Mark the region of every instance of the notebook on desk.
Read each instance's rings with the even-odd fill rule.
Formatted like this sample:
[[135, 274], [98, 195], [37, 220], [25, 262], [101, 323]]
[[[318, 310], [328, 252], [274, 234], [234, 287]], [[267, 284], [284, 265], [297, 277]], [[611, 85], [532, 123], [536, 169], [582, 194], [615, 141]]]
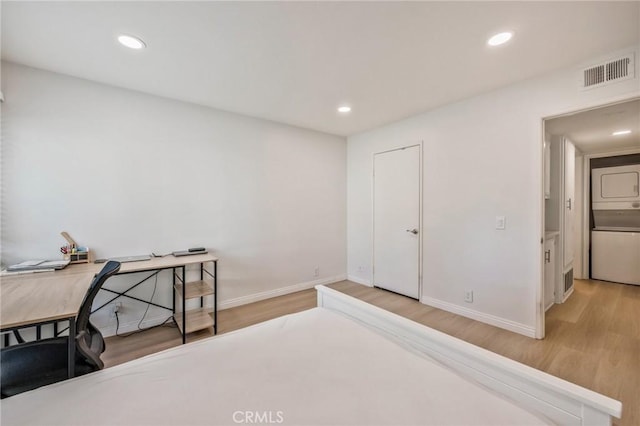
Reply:
[[71, 262], [68, 260], [30, 260], [24, 262], [7, 267], [7, 271], [11, 272], [22, 271], [50, 270], [57, 270], [62, 269], [67, 266]]

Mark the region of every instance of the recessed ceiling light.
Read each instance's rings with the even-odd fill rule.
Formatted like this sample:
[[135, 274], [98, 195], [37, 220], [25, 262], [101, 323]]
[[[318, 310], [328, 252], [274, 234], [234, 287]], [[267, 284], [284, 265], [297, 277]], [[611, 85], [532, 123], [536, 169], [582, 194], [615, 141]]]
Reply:
[[621, 131], [616, 131], [612, 133], [613, 136], [617, 136], [621, 135], [630, 134], [631, 132], [631, 130], [619, 130]]
[[497, 46], [505, 43], [511, 39], [513, 35], [513, 33], [509, 32], [503, 32], [493, 36], [489, 39], [487, 43], [491, 46]]
[[351, 107], [347, 106], [340, 106], [338, 109], [339, 112], [343, 113], [347, 113], [351, 111]]
[[136, 37], [128, 35], [122, 35], [118, 36], [118, 41], [123, 45], [129, 48], [134, 49], [142, 49], [146, 47], [146, 44], [140, 39]]

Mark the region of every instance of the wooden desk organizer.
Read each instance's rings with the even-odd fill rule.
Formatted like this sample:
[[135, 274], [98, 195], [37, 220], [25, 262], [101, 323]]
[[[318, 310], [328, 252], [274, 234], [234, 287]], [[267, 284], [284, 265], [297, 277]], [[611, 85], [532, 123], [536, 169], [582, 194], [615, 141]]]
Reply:
[[93, 261], [92, 254], [88, 248], [87, 251], [77, 251], [78, 245], [68, 233], [63, 231], [61, 234], [65, 239], [68, 243], [70, 252], [63, 255], [64, 259], [69, 259], [71, 264], [90, 263]]

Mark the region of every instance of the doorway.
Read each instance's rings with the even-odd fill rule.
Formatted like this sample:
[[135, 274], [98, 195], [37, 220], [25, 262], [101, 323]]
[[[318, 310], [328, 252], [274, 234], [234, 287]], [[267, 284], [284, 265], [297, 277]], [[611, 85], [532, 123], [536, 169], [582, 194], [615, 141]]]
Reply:
[[[591, 191], [591, 158], [611, 157], [640, 151], [640, 99], [635, 98], [555, 117], [543, 119], [545, 159], [544, 194], [544, 222], [545, 245], [543, 258], [544, 268], [539, 324], [544, 338], [546, 310], [556, 304], [563, 303], [571, 297], [574, 279], [590, 279], [591, 243], [590, 238], [593, 222]], [[549, 248], [554, 248], [553, 244], [547, 243], [547, 239], [556, 238], [554, 265], [555, 274], [549, 273]], [[572, 181], [569, 196], [565, 184], [567, 180]], [[548, 150], [551, 141], [551, 165]], [[548, 292], [553, 290], [555, 294], [552, 299]], [[572, 216], [567, 219], [565, 215], [570, 212]]]
[[421, 288], [421, 246], [422, 236], [421, 217], [422, 193], [421, 189], [422, 177], [422, 145], [413, 145], [374, 154], [373, 167], [373, 286], [395, 292], [419, 300]]

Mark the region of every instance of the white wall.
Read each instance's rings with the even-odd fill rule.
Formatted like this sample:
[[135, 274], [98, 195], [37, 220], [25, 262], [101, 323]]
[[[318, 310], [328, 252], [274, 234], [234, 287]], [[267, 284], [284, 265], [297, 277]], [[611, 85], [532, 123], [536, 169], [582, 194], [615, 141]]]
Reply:
[[[524, 82], [450, 105], [348, 138], [348, 273], [350, 278], [363, 282], [371, 281], [372, 214], [371, 189], [372, 153], [424, 140], [423, 302], [504, 327], [530, 336], [534, 335], [541, 294], [543, 215], [542, 158], [542, 118], [640, 94], [638, 78], [588, 91], [578, 90], [579, 73], [576, 67]], [[506, 215], [506, 231], [494, 230], [494, 222], [497, 215]], [[465, 288], [474, 290], [474, 302], [470, 304], [463, 301]]]
[[[65, 243], [59, 232], [68, 231], [80, 245], [88, 245], [100, 257], [166, 252], [196, 246], [209, 247], [220, 259], [220, 300], [223, 307], [297, 288], [308, 287], [314, 282], [344, 279], [346, 268], [346, 139], [99, 84], [5, 62], [2, 63], [2, 89], [6, 97], [2, 112], [2, 262], [8, 264], [30, 258], [60, 258], [58, 248]], [[144, 306], [124, 299], [122, 322], [137, 324]], [[171, 296], [166, 275], [162, 276], [155, 300], [170, 304]], [[96, 314], [97, 325], [110, 330], [116, 323], [104, 313]], [[110, 286], [122, 287], [136, 277], [111, 281]], [[146, 284], [137, 294], [150, 297], [153, 285]], [[161, 311], [150, 310], [150, 318], [166, 315]], [[315, 267], [319, 267], [319, 276], [314, 276]]]

